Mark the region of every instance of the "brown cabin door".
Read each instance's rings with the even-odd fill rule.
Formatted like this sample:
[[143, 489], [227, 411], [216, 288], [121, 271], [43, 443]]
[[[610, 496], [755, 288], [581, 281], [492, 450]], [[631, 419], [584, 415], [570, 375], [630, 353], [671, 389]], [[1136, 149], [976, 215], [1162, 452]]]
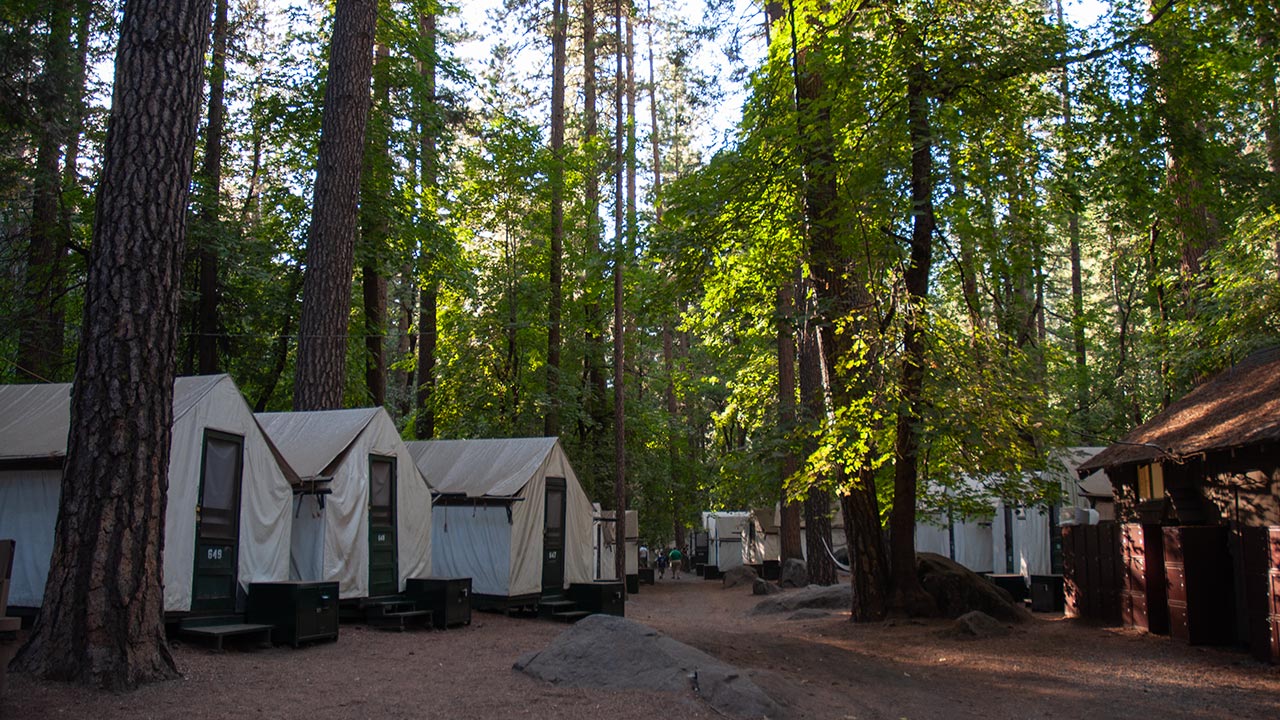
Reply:
[[398, 579], [396, 510], [395, 499], [396, 458], [372, 455], [369, 460], [370, 484], [369, 528], [369, 595], [373, 597], [398, 594], [399, 590]]
[[548, 477], [546, 481], [544, 534], [543, 545], [543, 562], [542, 595], [547, 596], [554, 596], [563, 594], [565, 562], [564, 557], [565, 537], [566, 479]]
[[195, 561], [191, 612], [205, 614], [234, 613], [236, 609], [238, 570], [238, 537], [240, 494], [243, 463], [243, 437], [206, 429], [203, 447], [196, 534]]

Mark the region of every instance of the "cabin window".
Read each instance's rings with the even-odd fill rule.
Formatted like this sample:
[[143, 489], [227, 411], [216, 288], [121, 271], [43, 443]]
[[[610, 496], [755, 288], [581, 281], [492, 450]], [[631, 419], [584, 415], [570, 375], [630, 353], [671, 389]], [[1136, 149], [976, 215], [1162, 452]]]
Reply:
[[1138, 496], [1140, 500], [1154, 500], [1163, 499], [1165, 495], [1162, 467], [1158, 462], [1138, 467]]

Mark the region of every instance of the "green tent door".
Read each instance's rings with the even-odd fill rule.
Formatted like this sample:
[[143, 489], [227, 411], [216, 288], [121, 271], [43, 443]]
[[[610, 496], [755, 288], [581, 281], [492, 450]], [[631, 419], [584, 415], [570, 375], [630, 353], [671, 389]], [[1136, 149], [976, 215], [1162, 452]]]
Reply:
[[565, 478], [546, 478], [543, 554], [542, 592], [543, 596], [557, 596], [563, 593], [565, 562], [564, 554], [565, 540], [566, 484]]
[[398, 594], [399, 590], [398, 579], [396, 511], [395, 498], [396, 459], [392, 457], [371, 455], [369, 461], [370, 481], [369, 528], [369, 595], [373, 597]]
[[206, 429], [204, 436], [196, 533], [195, 560], [191, 612], [203, 614], [235, 613], [236, 608], [238, 572], [238, 538], [240, 495], [243, 466], [243, 437]]

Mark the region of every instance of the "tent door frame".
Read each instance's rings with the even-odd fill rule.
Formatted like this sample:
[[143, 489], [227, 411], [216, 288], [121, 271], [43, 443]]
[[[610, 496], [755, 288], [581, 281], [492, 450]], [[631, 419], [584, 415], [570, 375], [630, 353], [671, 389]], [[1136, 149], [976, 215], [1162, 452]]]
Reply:
[[[235, 614], [239, 592], [238, 573], [240, 510], [244, 470], [245, 436], [206, 428], [203, 433], [197, 498], [194, 557], [193, 562], [191, 608], [192, 614]], [[230, 513], [231, 527], [230, 537], [205, 535], [209, 529], [206, 522], [205, 493], [207, 487], [208, 451], [211, 441], [235, 445], [238, 449], [230, 505], [234, 511]], [[202, 590], [202, 579], [205, 588], [214, 585], [222, 586], [217, 596], [209, 597]]]
[[[545, 481], [542, 574], [542, 593], [544, 597], [561, 595], [563, 593], [565, 572], [565, 544], [567, 497], [567, 483], [564, 477], [547, 477]], [[552, 504], [558, 496], [559, 509], [558, 516], [560, 520], [558, 527], [554, 527], [550, 521], [552, 517]]]
[[[369, 496], [368, 521], [368, 588], [369, 596], [393, 595], [399, 593], [397, 489], [398, 457], [371, 453], [368, 457]], [[389, 465], [388, 486], [387, 524], [375, 524], [374, 483], [374, 467], [378, 462]], [[386, 557], [389, 549], [389, 563], [375, 562], [375, 558]], [[381, 551], [375, 551], [375, 547], [386, 547]], [[384, 576], [390, 572], [390, 579]]]

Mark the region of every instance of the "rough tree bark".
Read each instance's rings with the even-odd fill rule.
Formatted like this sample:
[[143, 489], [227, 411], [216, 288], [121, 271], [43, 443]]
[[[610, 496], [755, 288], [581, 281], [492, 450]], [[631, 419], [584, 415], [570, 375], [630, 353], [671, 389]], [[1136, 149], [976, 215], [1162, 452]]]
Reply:
[[178, 321], [178, 296], [194, 149], [203, 82], [202, 69], [210, 19], [210, 0], [131, 0], [125, 4], [115, 65], [115, 79], [86, 290], [82, 340], [71, 401], [70, 431], [51, 564], [41, 608], [31, 634], [13, 665], [44, 677], [121, 690], [178, 675], [164, 638], [161, 567]]
[[560, 435], [561, 413], [560, 384], [562, 290], [562, 266], [564, 223], [564, 165], [566, 50], [568, 16], [567, 0], [552, 0], [552, 55], [551, 140], [552, 159], [550, 171], [551, 206], [551, 221], [549, 265], [548, 337], [546, 384], [548, 405], [544, 421], [544, 436], [556, 436]]
[[[798, 47], [793, 7], [790, 14], [797, 112], [799, 150], [804, 172], [804, 202], [810, 275], [818, 302], [815, 315], [822, 367], [833, 407], [847, 407], [865, 380], [851, 376], [846, 361], [853, 346], [851, 334], [859, 330], [853, 327], [836, 332], [837, 320], [853, 312], [863, 291], [857, 267], [843, 246], [839, 228], [839, 206], [834, 137], [824, 76], [816, 59]], [[887, 560], [880, 532], [881, 526], [874, 480], [870, 473], [861, 473], [842, 504], [846, 510], [845, 526], [850, 546], [854, 622], [881, 619], [886, 607]]]
[[911, 166], [912, 230], [909, 259], [904, 279], [907, 294], [904, 324], [900, 392], [902, 398], [897, 417], [894, 475], [894, 502], [890, 518], [891, 554], [890, 608], [915, 616], [936, 614], [936, 604], [920, 584], [915, 566], [915, 529], [918, 474], [920, 405], [922, 401], [925, 366], [925, 334], [927, 330], [927, 306], [934, 226], [932, 137], [930, 123], [926, 72], [922, 64], [916, 62], [908, 71], [907, 94], [908, 126], [912, 151]]
[[308, 238], [293, 404], [294, 411], [341, 408], [343, 402], [346, 362], [347, 319], [349, 314], [364, 134], [369, 112], [373, 46], [377, 0], [337, 0], [321, 129], [311, 221]]
[[[390, 232], [389, 209], [385, 200], [391, 189], [385, 175], [390, 172], [391, 163], [389, 146], [390, 112], [389, 52], [385, 44], [377, 43], [375, 51], [375, 62], [373, 74], [373, 104], [366, 130], [364, 164], [361, 175], [360, 221], [362, 258], [361, 275], [362, 304], [364, 317], [365, 378], [369, 402], [376, 407], [386, 404], [387, 385], [386, 336], [388, 283], [381, 265]], [[384, 4], [384, 12], [390, 8]]]
[[200, 239], [198, 254], [197, 356], [197, 369], [200, 374], [213, 374], [218, 372], [219, 308], [219, 259], [221, 194], [220, 190], [223, 147], [228, 11], [228, 0], [216, 0], [213, 25], [212, 59], [209, 74], [208, 116], [205, 137], [205, 153], [201, 173], [204, 185], [199, 217]]

